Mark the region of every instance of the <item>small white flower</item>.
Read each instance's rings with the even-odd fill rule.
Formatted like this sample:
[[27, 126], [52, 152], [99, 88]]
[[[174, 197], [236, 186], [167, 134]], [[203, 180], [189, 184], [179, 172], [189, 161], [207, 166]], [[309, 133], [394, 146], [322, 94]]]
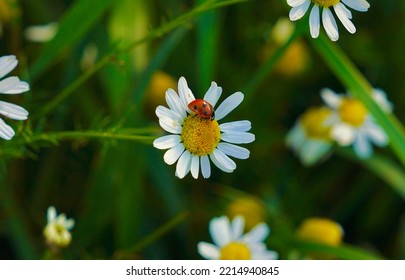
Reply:
[[66, 218], [65, 214], [57, 215], [56, 209], [52, 206], [50, 206], [47, 211], [47, 224], [43, 232], [44, 235], [48, 244], [55, 245], [59, 247], [65, 247], [69, 245], [72, 239], [70, 231], [74, 226], [74, 220]]
[[206, 259], [216, 260], [220, 259], [227, 260], [245, 260], [249, 259], [254, 260], [272, 260], [277, 259], [278, 255], [276, 251], [267, 250], [264, 241], [270, 232], [269, 227], [263, 223], [258, 224], [249, 232], [243, 235], [244, 225], [244, 219], [240, 216], [236, 216], [231, 223], [226, 215], [212, 219], [210, 222], [209, 227], [210, 234], [214, 244], [203, 242], [198, 242], [198, 251], [200, 255]]
[[[371, 143], [381, 147], [387, 145], [389, 141], [388, 137], [384, 131], [368, 111], [364, 104], [349, 95], [341, 95], [336, 93], [329, 89], [323, 89], [321, 92], [322, 99], [334, 112], [327, 121], [331, 126], [331, 137], [340, 145], [345, 146], [352, 145], [356, 154], [361, 158], [367, 158], [372, 155], [373, 149]], [[371, 95], [384, 111], [388, 113], [392, 112], [392, 105], [386, 98], [386, 94], [381, 90], [373, 90], [372, 95]]]
[[326, 123], [326, 122], [331, 115], [333, 111], [327, 107], [323, 106], [318, 108], [309, 108], [298, 120], [288, 134], [286, 139], [286, 143], [299, 157], [303, 165], [309, 166], [315, 164], [329, 153], [333, 146], [333, 140], [330, 135], [331, 126]]
[[[29, 86], [27, 82], [21, 81], [17, 76], [11, 76], [0, 81], [0, 94], [19, 94], [25, 92], [29, 90]], [[28, 116], [28, 111], [21, 107], [4, 101], [0, 101], [0, 114], [8, 118], [19, 120], [26, 120]], [[18, 63], [17, 58], [13, 55], [0, 57], [0, 79], [6, 75], [14, 69]], [[0, 117], [0, 137], [9, 141], [15, 134], [14, 130], [8, 125]]]
[[56, 22], [51, 22], [46, 24], [40, 25], [33, 25], [26, 28], [24, 32], [24, 35], [26, 39], [32, 42], [40, 43], [44, 43], [49, 41], [53, 39], [56, 34], [58, 30], [58, 23]]
[[[163, 129], [173, 134], [158, 138], [153, 143], [154, 147], [161, 149], [169, 149], [164, 155], [164, 160], [167, 164], [172, 165], [177, 161], [176, 170], [176, 176], [183, 179], [190, 170], [193, 177], [198, 178], [200, 166], [203, 178], [209, 178], [211, 173], [210, 160], [220, 169], [225, 172], [230, 173], [236, 168], [236, 164], [229, 156], [240, 159], [247, 159], [250, 153], [247, 149], [233, 144], [242, 144], [254, 142], [255, 138], [253, 134], [248, 132], [251, 128], [251, 122], [246, 120], [224, 123], [219, 125], [217, 121], [221, 120], [226, 116], [242, 102], [244, 95], [240, 92], [236, 92], [224, 100], [215, 110], [215, 118], [211, 120], [197, 116], [188, 108], [188, 104], [196, 99], [188, 86], [185, 77], [180, 77], [178, 85], [179, 96], [173, 89], [166, 90], [166, 101], [169, 107], [158, 106], [156, 110], [160, 125]], [[223, 90], [214, 82], [213, 82], [203, 98], [215, 108]]]
[[304, 16], [311, 5], [311, 2], [313, 5], [309, 19], [311, 37], [316, 38], [319, 36], [320, 22], [320, 9], [322, 9], [322, 23], [329, 38], [333, 41], [337, 41], [339, 38], [338, 28], [333, 14], [331, 8], [332, 6], [335, 13], [346, 29], [352, 34], [356, 32], [356, 28], [351, 21], [352, 17], [351, 11], [346, 7], [348, 7], [361, 12], [366, 12], [371, 5], [365, 0], [287, 0], [288, 5], [292, 7], [289, 14], [290, 20], [295, 21], [300, 19]]

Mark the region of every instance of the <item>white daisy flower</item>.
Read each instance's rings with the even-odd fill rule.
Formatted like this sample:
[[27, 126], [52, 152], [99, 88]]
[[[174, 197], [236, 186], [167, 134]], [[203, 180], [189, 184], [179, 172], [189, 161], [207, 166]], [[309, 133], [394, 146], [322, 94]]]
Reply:
[[301, 116], [299, 118], [288, 134], [286, 140], [286, 145], [294, 151], [300, 159], [303, 165], [309, 166], [314, 164], [323, 158], [329, 153], [333, 146], [333, 140], [330, 134], [331, 126], [325, 122], [329, 119], [333, 112], [330, 108], [323, 106], [322, 107], [310, 108]]
[[339, 38], [338, 28], [333, 14], [331, 8], [332, 6], [335, 13], [346, 29], [352, 34], [356, 32], [356, 28], [351, 21], [352, 17], [351, 11], [346, 7], [348, 7], [361, 12], [366, 12], [371, 5], [365, 0], [287, 0], [288, 5], [292, 7], [289, 14], [290, 20], [295, 21], [300, 19], [305, 15], [312, 3], [313, 5], [309, 19], [311, 37], [316, 38], [319, 36], [320, 22], [320, 9], [322, 9], [322, 23], [329, 38], [333, 41], [337, 41]]
[[47, 211], [47, 224], [43, 232], [44, 235], [48, 244], [53, 245], [60, 247], [65, 247], [69, 245], [72, 239], [70, 231], [74, 226], [75, 223], [73, 219], [67, 219], [64, 214], [57, 215], [56, 209], [52, 206], [50, 206]]
[[[17, 76], [11, 76], [0, 81], [0, 94], [19, 94], [25, 92], [29, 90], [29, 86], [27, 82], [21, 81]], [[4, 101], [0, 101], [0, 114], [8, 118], [19, 120], [26, 120], [28, 116], [28, 111], [21, 107]], [[13, 55], [0, 57], [0, 79], [6, 75], [14, 69], [18, 63], [17, 58]], [[0, 117], [0, 137], [9, 141], [15, 134], [14, 130], [8, 125]]]
[[[331, 124], [331, 137], [340, 145], [345, 146], [352, 145], [356, 154], [361, 158], [366, 158], [372, 155], [373, 149], [371, 143], [381, 147], [387, 145], [389, 141], [388, 137], [384, 131], [368, 111], [364, 104], [349, 95], [337, 94], [329, 89], [323, 89], [321, 92], [322, 99], [334, 112], [327, 122]], [[372, 93], [373, 98], [382, 109], [388, 113], [392, 112], [392, 104], [387, 100], [386, 95], [382, 90], [376, 90], [374, 89]]]
[[[180, 178], [184, 178], [190, 170], [193, 178], [198, 178], [200, 166], [203, 178], [209, 178], [211, 173], [210, 160], [220, 169], [225, 172], [230, 173], [235, 170], [236, 164], [229, 156], [240, 159], [247, 159], [250, 153], [247, 149], [233, 144], [242, 144], [254, 142], [255, 138], [253, 134], [248, 132], [251, 128], [251, 121], [244, 120], [218, 124], [218, 121], [225, 117], [243, 101], [244, 95], [240, 92], [236, 92], [224, 100], [215, 110], [215, 119], [200, 117], [191, 111], [187, 105], [196, 99], [188, 86], [185, 78], [181, 77], [178, 82], [178, 87], [179, 95], [172, 89], [166, 90], [166, 101], [169, 107], [158, 106], [156, 110], [160, 125], [163, 129], [173, 134], [158, 138], [153, 143], [154, 147], [161, 149], [169, 149], [164, 155], [164, 160], [167, 164], [172, 165], [177, 161], [176, 170], [176, 176]], [[214, 82], [213, 82], [203, 98], [215, 108], [223, 90]]]
[[243, 235], [244, 225], [244, 220], [241, 216], [237, 216], [230, 222], [227, 216], [221, 216], [211, 220], [209, 226], [210, 235], [213, 240], [214, 244], [203, 242], [198, 242], [198, 251], [200, 255], [206, 259], [217, 260], [219, 259], [224, 260], [272, 260], [277, 259], [278, 255], [276, 251], [267, 250], [264, 241], [270, 232], [269, 227], [263, 223], [258, 224], [249, 232]]

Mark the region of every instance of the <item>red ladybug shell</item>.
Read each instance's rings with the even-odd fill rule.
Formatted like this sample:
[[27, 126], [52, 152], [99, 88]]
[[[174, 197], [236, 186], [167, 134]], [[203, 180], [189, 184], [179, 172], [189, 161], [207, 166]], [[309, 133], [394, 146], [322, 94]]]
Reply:
[[189, 109], [194, 112], [194, 113], [200, 117], [208, 119], [214, 119], [215, 115], [212, 105], [206, 101], [202, 99], [196, 99], [188, 104]]

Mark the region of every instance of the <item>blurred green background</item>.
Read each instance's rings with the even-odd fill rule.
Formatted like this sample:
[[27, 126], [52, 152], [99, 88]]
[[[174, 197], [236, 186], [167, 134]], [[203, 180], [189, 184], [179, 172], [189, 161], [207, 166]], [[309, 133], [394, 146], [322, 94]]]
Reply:
[[[261, 200], [265, 208], [265, 221], [272, 231], [266, 242], [269, 248], [278, 252], [281, 259], [299, 258], [316, 251], [328, 252], [335, 258], [350, 258], [374, 257], [392, 259], [405, 259], [405, 207], [403, 198], [381, 179], [362, 164], [336, 153], [323, 162], [312, 167], [304, 167], [285, 145], [285, 137], [299, 115], [309, 107], [323, 104], [319, 95], [320, 88], [328, 87], [338, 92], [346, 90], [314, 49], [307, 31], [290, 45], [299, 44], [293, 51], [286, 51], [276, 65], [271, 66], [260, 81], [255, 80], [261, 66], [274, 59], [273, 54], [282, 47], [272, 36], [277, 20], [287, 17], [290, 9], [284, 0], [274, 1], [256, 0], [232, 3], [211, 10], [215, 1], [145, 0], [0, 0], [0, 21], [2, 28], [0, 40], [0, 55], [15, 54], [20, 61], [15, 73], [30, 84], [32, 90], [20, 96], [2, 97], [28, 109], [31, 117], [25, 122], [7, 121], [18, 131], [12, 141], [0, 140], [0, 259], [42, 259], [47, 251], [42, 232], [46, 219], [46, 209], [51, 205], [76, 221], [71, 245], [53, 257], [71, 259], [201, 259], [197, 252], [197, 242], [211, 241], [207, 225], [213, 217], [226, 214], [228, 206], [236, 197], [251, 195]], [[256, 141], [245, 146], [252, 152], [248, 160], [236, 160], [237, 169], [228, 175], [213, 167], [212, 178], [195, 180], [189, 175], [182, 181], [174, 176], [175, 167], [163, 163], [163, 152], [152, 147], [153, 139], [163, 134], [153, 110], [162, 103], [166, 88], [175, 86], [180, 76], [185, 76], [195, 96], [201, 99], [213, 80], [224, 89], [221, 100], [238, 90], [245, 94], [245, 102], [227, 117], [226, 121], [246, 119], [251, 121]], [[404, 122], [405, 86], [405, 1], [370, 1], [371, 7], [367, 13], [352, 12], [357, 33], [350, 35], [339, 22], [340, 39], [337, 43], [373, 86], [384, 89], [393, 103], [395, 115]], [[328, 217], [339, 223], [345, 230], [343, 251], [304, 244], [295, 237], [295, 229], [305, 219], [314, 216]], [[121, 140], [98, 137], [54, 137], [51, 133], [60, 131], [94, 131], [141, 134], [147, 136], [140, 141]], [[27, 27], [58, 22], [58, 32], [51, 42], [34, 42], [27, 35]], [[395, 159], [390, 149], [386, 147], [375, 152]], [[202, 11], [192, 9], [197, 6], [207, 8]], [[308, 17], [300, 21], [307, 27]]]

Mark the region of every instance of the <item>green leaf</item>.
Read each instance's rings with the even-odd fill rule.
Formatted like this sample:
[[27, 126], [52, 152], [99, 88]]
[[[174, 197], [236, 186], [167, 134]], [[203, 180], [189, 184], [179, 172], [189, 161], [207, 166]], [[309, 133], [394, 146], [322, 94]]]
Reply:
[[68, 48], [71, 47], [84, 37], [94, 24], [99, 21], [104, 12], [115, 2], [111, 0], [79, 0], [74, 3], [64, 15], [59, 24], [58, 32], [52, 40], [45, 45], [37, 60], [36, 60], [31, 69], [31, 79], [34, 80], [38, 79], [51, 64], [56, 62], [59, 55]]
[[360, 72], [345, 54], [337, 45], [333, 43], [323, 35], [319, 38], [310, 40], [315, 48], [338, 78], [346, 87], [354, 97], [362, 101], [367, 108], [383, 128], [389, 137], [391, 146], [394, 152], [405, 167], [405, 135], [403, 126], [393, 114], [386, 114], [374, 100], [371, 96], [372, 87]]

